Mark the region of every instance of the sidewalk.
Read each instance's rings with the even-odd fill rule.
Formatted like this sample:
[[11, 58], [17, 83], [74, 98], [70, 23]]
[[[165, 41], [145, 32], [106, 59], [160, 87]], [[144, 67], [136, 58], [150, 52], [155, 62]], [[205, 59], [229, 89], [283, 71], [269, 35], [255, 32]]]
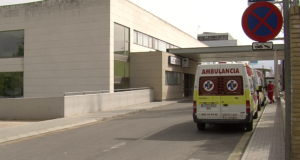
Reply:
[[28, 137], [37, 135], [69, 128], [77, 126], [91, 123], [99, 121], [103, 121], [108, 119], [126, 115], [143, 111], [154, 108], [173, 104], [181, 101], [185, 101], [189, 100], [192, 101], [191, 98], [181, 98], [183, 99], [178, 99], [159, 102], [154, 102], [135, 105], [120, 108], [112, 110], [107, 111], [103, 111], [95, 113], [92, 113], [81, 116], [62, 118], [44, 121], [36, 122], [4, 121], [0, 121], [0, 143], [2, 143], [10, 141]]
[[281, 102], [277, 100], [277, 103], [273, 104], [268, 104], [265, 108], [260, 120], [250, 140], [242, 157], [242, 160], [281, 160], [285, 159], [285, 144], [284, 139], [283, 116]]

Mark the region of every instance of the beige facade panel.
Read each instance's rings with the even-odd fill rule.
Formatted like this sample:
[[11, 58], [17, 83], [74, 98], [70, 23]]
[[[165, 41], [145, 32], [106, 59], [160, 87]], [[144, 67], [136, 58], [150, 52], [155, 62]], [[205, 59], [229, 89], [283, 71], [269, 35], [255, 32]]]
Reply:
[[[141, 52], [139, 53], [131, 53], [130, 80], [130, 85], [133, 87], [153, 87], [154, 91], [154, 100], [165, 100], [169, 99], [180, 98], [184, 96], [184, 74], [195, 75], [198, 63], [190, 60], [190, 68], [183, 68], [180, 66], [172, 65], [168, 63], [168, 56], [176, 56], [170, 53], [162, 52]], [[165, 71], [179, 72], [181, 76], [179, 85], [165, 85]], [[190, 80], [194, 82], [194, 79]], [[181, 56], [177, 58], [182, 58]]]
[[[131, 52], [139, 52], [143, 51], [148, 52], [156, 52], [154, 51], [156, 50], [152, 49], [142, 46], [135, 44], [132, 43], [130, 50], [131, 48]], [[133, 32], [133, 31], [134, 30], [130, 31]], [[132, 38], [133, 40], [133, 37]]]
[[[0, 31], [15, 30], [24, 30], [24, 39], [25, 43], [24, 50], [24, 58], [13, 61], [23, 61], [16, 64], [8, 59], [0, 59], [1, 72], [24, 71], [24, 97], [60, 96], [65, 92], [83, 91], [92, 90], [114, 90], [114, 23], [117, 23], [130, 29], [130, 52], [152, 51], [156, 50], [145, 47], [133, 43], [133, 31], [136, 30], [143, 33], [180, 47], [201, 47], [205, 45], [194, 38], [156, 16], [146, 11], [127, 0], [90, 0], [80, 1], [66, 0], [62, 1], [50, 0], [37, 2], [0, 7]], [[161, 72], [163, 59], [158, 59], [154, 56], [148, 56], [143, 63], [148, 65], [140, 65], [138, 60], [135, 64], [130, 62], [130, 66], [137, 69], [132, 71], [132, 76], [140, 76], [140, 78], [162, 78], [165, 72]], [[140, 85], [137, 81], [132, 87]], [[159, 81], [161, 87], [164, 80]], [[146, 75], [143, 71], [149, 71]], [[160, 70], [158, 75], [156, 70]], [[134, 57], [130, 57], [134, 61]], [[132, 82], [136, 81], [132, 78]], [[172, 67], [168, 70], [173, 70]]]
[[[138, 6], [127, 0], [118, 0], [114, 1], [111, 1], [111, 21], [118, 23], [127, 27], [131, 28], [131, 32], [132, 30], [136, 30], [169, 43], [178, 46], [182, 48], [195, 47], [205, 47], [206, 45], [200, 42], [195, 38], [185, 33], [156, 16], [143, 9]], [[144, 49], [135, 45], [131, 50], [131, 52], [149, 52], [151, 49], [145, 47]], [[131, 35], [131, 47], [133, 44], [133, 32]]]
[[24, 70], [24, 59], [22, 58], [3, 58], [5, 59], [0, 59], [0, 72], [23, 72]]
[[[76, 1], [67, 0], [62, 2], [51, 0], [47, 1], [0, 7], [0, 12], [7, 16], [0, 16], [0, 31], [16, 29], [24, 29], [25, 39], [25, 47], [24, 63], [22, 63], [22, 70], [17, 68], [11, 70], [24, 71], [24, 97], [60, 96], [65, 92], [70, 91], [93, 90], [110, 89], [110, 77], [112, 77], [110, 70], [111, 63], [109, 54], [110, 50], [110, 35], [111, 31], [109, 23], [110, 18], [109, 5], [109, 0], [104, 0], [92, 1], [94, 0]], [[11, 27], [17, 25], [19, 27]], [[1, 61], [0, 65], [4, 64]]]

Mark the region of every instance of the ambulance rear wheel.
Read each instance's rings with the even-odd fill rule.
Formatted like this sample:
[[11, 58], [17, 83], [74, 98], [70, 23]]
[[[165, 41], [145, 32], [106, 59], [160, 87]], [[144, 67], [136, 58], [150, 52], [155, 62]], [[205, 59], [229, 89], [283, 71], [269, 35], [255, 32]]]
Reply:
[[266, 97], [264, 97], [264, 99], [261, 105], [264, 106], [266, 106], [267, 102], [266, 104]]
[[253, 119], [252, 121], [246, 124], [246, 130], [248, 131], [252, 131], [253, 129]]
[[258, 111], [256, 111], [255, 116], [254, 114], [253, 119], [257, 119], [258, 117]]
[[197, 126], [198, 130], [204, 130], [205, 128], [205, 123], [197, 123]]

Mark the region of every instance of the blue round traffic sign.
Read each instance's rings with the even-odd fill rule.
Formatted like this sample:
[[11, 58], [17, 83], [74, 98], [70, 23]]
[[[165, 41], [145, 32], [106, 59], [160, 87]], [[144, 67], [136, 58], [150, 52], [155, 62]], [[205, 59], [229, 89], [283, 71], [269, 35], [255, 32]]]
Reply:
[[256, 2], [248, 7], [245, 11], [242, 17], [242, 25], [243, 29], [247, 36], [253, 40], [261, 42], [265, 42], [269, 40], [273, 39], [277, 36], [280, 31], [282, 27], [283, 20], [282, 15], [278, 8], [274, 5], [272, 3], [266, 2]]

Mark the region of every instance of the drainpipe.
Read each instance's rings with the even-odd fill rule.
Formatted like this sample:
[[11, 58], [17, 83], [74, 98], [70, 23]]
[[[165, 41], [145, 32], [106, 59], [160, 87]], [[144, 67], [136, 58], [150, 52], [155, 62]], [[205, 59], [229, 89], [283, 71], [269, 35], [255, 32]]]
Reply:
[[[285, 115], [286, 113], [285, 120], [285, 158], [286, 160], [290, 160], [291, 158], [291, 73], [290, 46], [290, 34], [289, 27], [290, 29], [289, 18], [289, 0], [283, 0], [284, 16], [284, 41], [285, 47], [284, 45], [285, 55], [285, 67], [285, 107]], [[296, 4], [298, 3], [294, 1], [295, 5]]]

